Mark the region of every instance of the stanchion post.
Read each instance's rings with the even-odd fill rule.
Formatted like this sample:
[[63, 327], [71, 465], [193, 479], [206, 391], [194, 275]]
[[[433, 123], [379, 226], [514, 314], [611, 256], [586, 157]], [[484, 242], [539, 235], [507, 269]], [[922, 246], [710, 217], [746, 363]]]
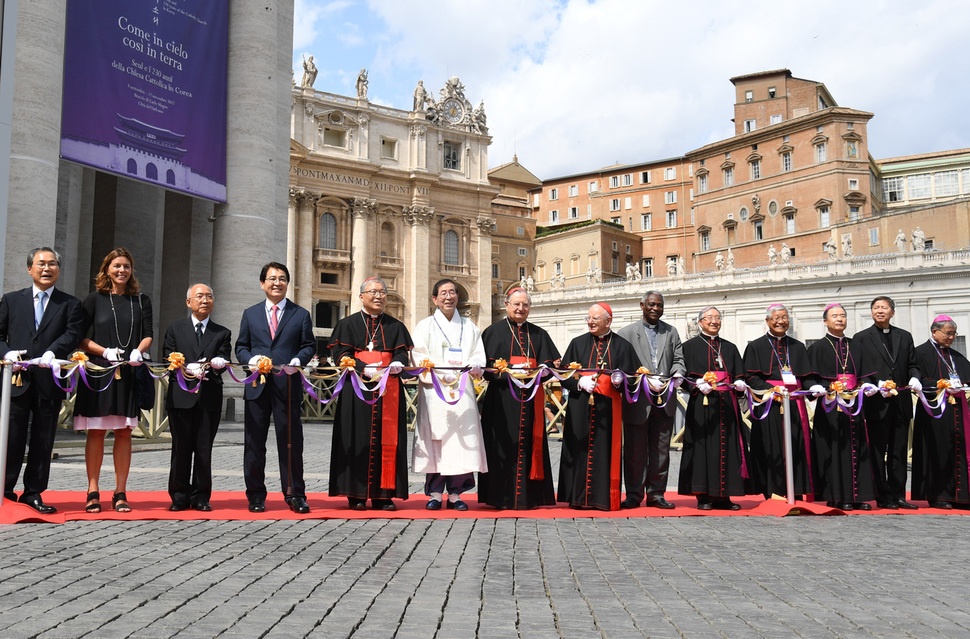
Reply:
[[791, 505], [795, 504], [794, 493], [793, 456], [791, 436], [791, 406], [790, 395], [787, 389], [782, 390], [783, 402], [783, 423], [784, 433], [783, 437], [784, 443], [786, 482], [786, 493], [787, 503]]
[[[1, 366], [3, 370], [2, 379], [2, 395], [0, 395], [0, 465], [2, 463], [4, 470], [6, 465], [9, 424], [10, 408], [12, 388], [12, 380], [13, 364], [9, 362], [2, 362]], [[0, 473], [0, 508], [4, 508], [4, 500], [1, 496], [7, 492], [5, 484], [5, 472]]]

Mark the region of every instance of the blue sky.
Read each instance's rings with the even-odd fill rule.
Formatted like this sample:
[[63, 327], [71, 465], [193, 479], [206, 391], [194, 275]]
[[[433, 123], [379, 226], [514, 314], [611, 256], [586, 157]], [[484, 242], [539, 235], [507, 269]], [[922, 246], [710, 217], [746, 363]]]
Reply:
[[810, 3], [752, 0], [744, 3], [699, 1], [674, 3], [641, 0], [295, 0], [294, 71], [299, 80], [303, 54], [313, 54], [319, 71], [314, 89], [351, 96], [359, 69], [368, 68], [370, 101], [409, 110], [418, 79], [436, 94], [450, 76], [458, 75], [472, 104], [484, 100], [492, 142], [489, 152], [490, 167], [509, 162], [516, 152], [521, 163], [542, 179], [609, 166], [673, 157], [733, 134], [733, 89], [729, 77], [787, 67], [797, 77], [823, 82], [840, 105], [875, 113], [869, 125], [869, 152], [878, 158], [970, 147], [970, 105], [965, 44], [970, 23], [970, 4], [960, 0], [911, 2], [888, 1], [818, 0]]

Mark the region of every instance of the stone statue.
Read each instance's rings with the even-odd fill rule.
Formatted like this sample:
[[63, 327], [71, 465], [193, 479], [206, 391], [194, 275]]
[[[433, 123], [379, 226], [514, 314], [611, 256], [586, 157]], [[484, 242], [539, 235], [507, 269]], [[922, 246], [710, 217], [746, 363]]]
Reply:
[[729, 247], [727, 258], [727, 270], [732, 271], [734, 270], [735, 258], [733, 252]]
[[725, 267], [725, 258], [720, 250], [715, 257], [715, 267], [718, 272], [724, 271]]
[[301, 81], [301, 87], [308, 87], [312, 88], [318, 73], [317, 67], [315, 65], [313, 56], [311, 55], [304, 58], [303, 65], [304, 72]]
[[626, 266], [626, 275], [627, 281], [631, 282], [640, 281], [640, 272], [638, 267], [636, 263], [632, 262], [628, 262]]
[[601, 272], [600, 269], [591, 264], [588, 269], [586, 273], [586, 281], [587, 285], [591, 285], [599, 281], [599, 277]]
[[674, 277], [677, 273], [677, 261], [673, 258], [668, 258], [666, 263], [667, 271], [667, 277]]
[[527, 288], [527, 280], [525, 276], [524, 276], [520, 279], [519, 286], [519, 287], [525, 290], [529, 290]]
[[772, 245], [769, 246], [768, 255], [769, 266], [775, 266], [777, 263], [777, 253], [772, 243]]
[[913, 231], [912, 236], [912, 243], [914, 252], [921, 252], [925, 250], [925, 234], [918, 225], [917, 228]]
[[756, 214], [760, 213], [761, 207], [761, 199], [759, 194], [753, 195], [751, 200], [753, 209]]
[[366, 69], [362, 68], [356, 80], [357, 99], [367, 99], [367, 94], [369, 81], [368, 80], [368, 74]]
[[686, 272], [685, 261], [683, 256], [678, 256], [678, 263], [677, 274], [684, 277], [687, 273]]
[[526, 284], [525, 288], [527, 292], [531, 292], [535, 291], [535, 282], [531, 274], [526, 279]]
[[837, 261], [837, 249], [833, 239], [830, 238], [824, 245], [824, 249], [827, 255], [829, 261]]
[[413, 111], [422, 111], [428, 99], [428, 93], [423, 85], [423, 81], [419, 80], [413, 94]]
[[847, 259], [852, 257], [853, 253], [852, 239], [851, 234], [845, 233], [842, 237], [842, 244], [843, 258]]
[[565, 274], [561, 272], [562, 273], [559, 273], [557, 277], [559, 283], [559, 287], [562, 291], [566, 288], [566, 278]]
[[791, 249], [783, 242], [781, 250], [781, 257], [783, 265], [787, 266], [790, 265], [791, 259]]
[[550, 280], [550, 289], [554, 291], [558, 289], [559, 282], [559, 278], [558, 274], [554, 273]]
[[472, 114], [472, 124], [476, 131], [481, 134], [487, 134], [488, 131], [487, 126], [487, 120], [484, 108], [484, 102], [482, 100], [477, 108], [475, 108]]
[[899, 231], [894, 241], [894, 245], [895, 244], [899, 253], [904, 253], [906, 249], [905, 247], [907, 242], [905, 232], [900, 228]]
[[700, 334], [700, 329], [699, 324], [696, 318], [692, 317], [688, 320], [687, 331], [687, 339], [690, 339]]

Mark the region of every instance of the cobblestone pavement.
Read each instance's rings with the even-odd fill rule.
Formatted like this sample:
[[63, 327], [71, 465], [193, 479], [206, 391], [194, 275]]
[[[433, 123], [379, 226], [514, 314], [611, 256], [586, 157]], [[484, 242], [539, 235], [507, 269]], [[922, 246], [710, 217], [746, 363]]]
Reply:
[[[227, 522], [212, 521], [72, 522], [62, 525], [23, 524], [0, 527], [0, 637], [351, 637], [756, 637], [826, 636], [949, 637], [970, 636], [970, 589], [966, 575], [970, 559], [968, 516], [924, 516], [832, 517], [706, 517], [610, 519], [353, 520]], [[221, 428], [214, 457], [217, 490], [243, 490], [241, 425], [229, 424]], [[165, 489], [169, 452], [163, 445], [137, 446], [129, 488], [137, 508], [137, 491]], [[307, 491], [325, 492], [330, 425], [307, 425]], [[82, 448], [59, 448], [52, 472], [52, 489], [81, 490], [85, 486]], [[111, 493], [110, 456], [102, 473], [102, 488]], [[412, 493], [420, 492], [422, 477], [412, 476]], [[268, 467], [267, 485], [273, 488], [277, 479]]]

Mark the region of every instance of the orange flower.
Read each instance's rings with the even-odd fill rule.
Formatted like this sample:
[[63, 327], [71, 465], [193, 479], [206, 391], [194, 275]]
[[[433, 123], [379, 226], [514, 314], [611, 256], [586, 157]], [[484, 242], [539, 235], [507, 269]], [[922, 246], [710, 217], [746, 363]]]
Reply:
[[889, 380], [884, 383], [884, 388], [888, 390], [892, 390], [896, 389], [897, 385], [896, 384], [893, 380]]
[[506, 372], [509, 363], [505, 360], [500, 358], [494, 362], [494, 368], [500, 373]]
[[185, 364], [185, 358], [183, 354], [179, 352], [172, 352], [167, 359], [170, 363], [168, 370], [175, 370], [181, 367]]
[[940, 379], [937, 383], [937, 390], [947, 389], [951, 388], [951, 384], [950, 380], [946, 379]]
[[257, 370], [262, 374], [272, 373], [273, 363], [270, 357], [262, 356], [257, 362]]
[[84, 352], [80, 351], [76, 351], [70, 355], [70, 360], [76, 362], [85, 362], [89, 361], [89, 357]]
[[356, 365], [356, 361], [353, 357], [347, 356], [342, 356], [338, 365], [342, 368], [354, 368]]
[[845, 391], [845, 385], [841, 380], [836, 380], [831, 383], [829, 389], [830, 392], [841, 392]]
[[573, 362], [569, 363], [567, 368], [571, 370], [578, 370], [582, 368], [581, 364], [577, 362]]
[[419, 366], [423, 368], [432, 369], [435, 365], [433, 361], [429, 359], [425, 359], [420, 362]]
[[641, 375], [645, 375], [650, 374], [650, 373], [649, 369], [643, 366], [641, 366], [637, 369], [636, 373]]
[[703, 380], [712, 386], [717, 384], [717, 377], [716, 373], [712, 371], [707, 371], [703, 376]]

